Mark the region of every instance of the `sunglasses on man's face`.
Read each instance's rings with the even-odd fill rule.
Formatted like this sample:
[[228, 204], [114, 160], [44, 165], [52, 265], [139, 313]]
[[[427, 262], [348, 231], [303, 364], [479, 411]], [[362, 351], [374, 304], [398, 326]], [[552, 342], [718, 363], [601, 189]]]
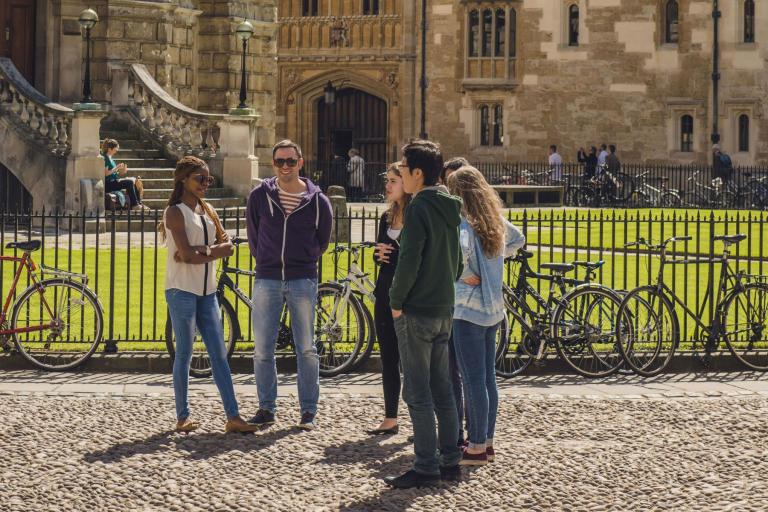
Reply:
[[214, 177], [210, 176], [206, 176], [201, 174], [197, 174], [192, 176], [191, 177], [191, 178], [197, 181], [203, 186], [212, 186], [215, 181]]
[[281, 168], [287, 165], [290, 168], [296, 167], [298, 164], [298, 160], [293, 158], [277, 158], [272, 161], [276, 167]]

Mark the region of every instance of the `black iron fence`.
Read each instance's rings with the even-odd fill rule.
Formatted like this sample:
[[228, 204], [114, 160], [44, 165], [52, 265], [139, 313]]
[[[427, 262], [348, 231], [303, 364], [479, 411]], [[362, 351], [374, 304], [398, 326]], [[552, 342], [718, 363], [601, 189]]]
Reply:
[[[97, 293], [105, 312], [104, 339], [119, 350], [163, 350], [166, 318], [164, 279], [167, 252], [155, 228], [162, 214], [157, 211], [147, 215], [109, 214], [104, 218], [41, 213], [28, 215], [0, 212], [0, 246], [5, 256], [18, 252], [4, 248], [9, 241], [42, 240], [42, 248], [33, 255], [35, 262], [88, 275], [90, 287]], [[605, 260], [605, 265], [599, 270], [598, 281], [615, 289], [624, 290], [655, 281], [659, 261], [642, 248], [625, 249], [624, 245], [641, 237], [657, 242], [671, 236], [691, 235], [692, 240], [675, 246], [676, 256], [716, 256], [722, 254], [722, 244], [712, 241], [715, 235], [745, 233], [749, 238], [731, 248], [732, 266], [751, 274], [768, 275], [768, 212], [746, 211], [718, 212], [709, 211], [669, 212], [658, 213], [652, 210], [534, 210], [509, 213], [509, 220], [523, 229], [527, 239], [527, 248], [536, 255], [530, 263], [535, 270], [544, 262], [568, 262], [576, 260]], [[664, 278], [693, 310], [702, 301], [709, 287], [708, 277], [718, 277], [719, 268], [714, 265], [675, 265], [667, 268]], [[336, 217], [334, 228], [335, 243], [351, 244], [375, 240], [380, 210]], [[320, 282], [344, 278], [350, 263], [349, 255], [329, 251], [323, 257], [319, 267]], [[231, 235], [245, 236], [245, 210], [231, 209], [218, 212]], [[0, 288], [4, 300], [10, 286], [15, 268], [13, 264], [0, 261]], [[249, 310], [242, 302], [233, 299], [246, 342], [251, 339]], [[254, 262], [246, 245], [241, 245], [230, 262], [244, 269], [254, 269]], [[374, 277], [378, 272], [368, 248], [363, 252], [359, 266]], [[685, 340], [697, 337], [692, 321], [680, 314]], [[250, 278], [237, 275], [237, 285], [249, 295], [253, 283]], [[516, 270], [515, 265], [509, 264], [507, 278], [513, 280]], [[706, 319], [712, 312], [708, 306], [701, 314]], [[541, 283], [541, 292], [546, 295], [547, 283]], [[28, 282], [17, 287], [20, 294]]]
[[[717, 172], [711, 166], [694, 164], [684, 165], [622, 164], [619, 170], [608, 173], [598, 168], [595, 173], [587, 172], [582, 163], [565, 163], [554, 170], [547, 162], [472, 162], [492, 185], [565, 186], [565, 206], [658, 207], [768, 209], [768, 167], [740, 166], [725, 174]], [[352, 174], [344, 160], [333, 163], [310, 161], [305, 162], [304, 174], [314, 180], [326, 191], [330, 185], [343, 186], [347, 191], [348, 200], [355, 202], [379, 202], [383, 199], [384, 179], [381, 174], [386, 171], [387, 163], [366, 161], [363, 172], [361, 189], [351, 192]]]

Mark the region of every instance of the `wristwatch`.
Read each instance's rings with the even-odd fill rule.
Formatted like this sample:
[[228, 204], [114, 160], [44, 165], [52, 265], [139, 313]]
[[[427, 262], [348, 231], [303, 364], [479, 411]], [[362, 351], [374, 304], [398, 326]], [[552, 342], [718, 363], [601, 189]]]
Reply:
[[210, 256], [211, 254], [211, 250], [210, 246], [206, 246], [205, 248], [205, 252], [206, 256]]

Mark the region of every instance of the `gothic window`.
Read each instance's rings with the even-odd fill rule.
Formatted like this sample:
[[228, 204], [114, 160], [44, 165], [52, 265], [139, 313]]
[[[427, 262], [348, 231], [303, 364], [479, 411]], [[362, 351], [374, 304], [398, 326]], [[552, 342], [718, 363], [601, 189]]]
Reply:
[[678, 43], [679, 37], [678, 1], [674, 0], [668, 0], [665, 9], [665, 42], [674, 44]]
[[749, 142], [750, 120], [748, 115], [743, 114], [738, 117], [738, 152], [749, 152]]
[[478, 108], [479, 122], [479, 142], [481, 146], [503, 146], [503, 108], [502, 104], [488, 105], [483, 104]]
[[493, 12], [490, 8], [483, 11], [482, 20], [482, 56], [487, 57], [492, 56], [491, 50], [492, 48], [492, 38], [493, 16]]
[[484, 2], [480, 7], [467, 7], [465, 31], [466, 36], [465, 73], [465, 78], [475, 86], [484, 87], [480, 82], [491, 81], [511, 81], [516, 73], [514, 69], [516, 52], [516, 12], [505, 2]]
[[363, 15], [376, 15], [380, 14], [380, 0], [363, 0]]
[[503, 146], [503, 109], [502, 105], [498, 104], [494, 106], [493, 133], [493, 146]]
[[483, 105], [479, 107], [480, 123], [480, 146], [490, 146], [490, 138], [489, 115], [489, 109], [487, 105]]
[[478, 55], [479, 22], [479, 10], [471, 10], [469, 17], [468, 42], [468, 53], [470, 57], [477, 57]]
[[494, 57], [503, 57], [505, 54], [506, 28], [505, 19], [505, 13], [504, 9], [497, 9], [495, 15], [495, 32]]
[[318, 4], [318, 0], [302, 0], [302, 16], [319, 16]]
[[579, 45], [579, 9], [577, 5], [574, 4], [569, 7], [568, 12], [568, 45], [574, 47]]
[[693, 117], [690, 115], [683, 115], [680, 119], [680, 151], [685, 152], [693, 152]]
[[745, 0], [743, 9], [744, 13], [744, 43], [755, 43], [755, 4], [754, 0]]

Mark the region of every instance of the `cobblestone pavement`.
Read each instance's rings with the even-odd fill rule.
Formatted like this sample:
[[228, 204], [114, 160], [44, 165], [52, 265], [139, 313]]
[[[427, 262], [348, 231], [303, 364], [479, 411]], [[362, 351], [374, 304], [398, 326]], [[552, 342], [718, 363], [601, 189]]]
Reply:
[[[166, 380], [150, 392], [115, 391], [107, 383], [128, 377], [90, 375], [90, 388], [81, 382], [78, 392], [34, 386], [42, 374], [14, 372], [13, 380], [19, 384], [27, 374], [26, 390], [9, 385], [9, 376], [0, 377], [0, 507], [3, 511], [70, 510], [118, 511], [147, 510], [440, 510], [444, 511], [507, 510], [765, 510], [768, 502], [768, 396], [762, 376], [743, 379], [753, 390], [713, 391], [717, 382], [693, 392], [639, 394], [624, 383], [616, 394], [512, 393], [503, 391], [495, 441], [498, 460], [481, 469], [465, 470], [463, 483], [401, 492], [387, 488], [380, 478], [406, 470], [411, 460], [410, 424], [405, 420], [398, 436], [371, 439], [363, 433], [381, 412], [381, 398], [347, 386], [325, 387], [317, 431], [302, 432], [292, 428], [298, 416], [295, 397], [281, 391], [277, 424], [255, 435], [223, 435], [223, 413], [216, 393], [206, 387], [192, 393], [192, 414], [203, 423], [200, 431], [187, 435], [172, 433], [173, 406]], [[256, 410], [255, 396], [239, 387], [241, 409], [245, 415]], [[638, 380], [634, 386], [640, 390], [648, 384]]]

